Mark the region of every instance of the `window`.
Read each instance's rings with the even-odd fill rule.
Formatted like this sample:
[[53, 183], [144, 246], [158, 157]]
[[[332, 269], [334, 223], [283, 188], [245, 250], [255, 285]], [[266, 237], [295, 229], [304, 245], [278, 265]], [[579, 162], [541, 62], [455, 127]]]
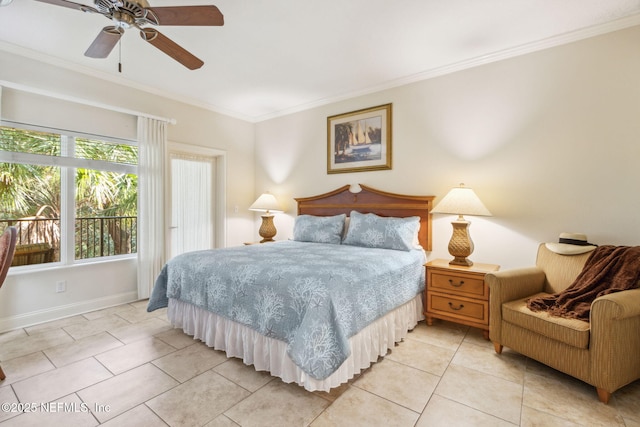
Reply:
[[13, 126], [0, 126], [0, 229], [12, 224], [18, 228], [18, 245], [13, 265], [27, 265], [57, 262], [68, 264], [81, 260], [136, 253], [137, 219], [137, 147], [135, 141], [111, 139], [90, 135], [12, 124]]

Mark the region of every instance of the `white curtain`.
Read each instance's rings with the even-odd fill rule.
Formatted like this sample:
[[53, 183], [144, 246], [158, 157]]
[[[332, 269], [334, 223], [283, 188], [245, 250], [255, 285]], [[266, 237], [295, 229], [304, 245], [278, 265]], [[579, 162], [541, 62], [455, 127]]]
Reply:
[[214, 163], [212, 159], [204, 157], [172, 153], [171, 158], [171, 227], [172, 231], [171, 238], [171, 257], [176, 256], [185, 252], [213, 248], [213, 211], [212, 207]]
[[139, 148], [138, 187], [138, 294], [139, 299], [148, 298], [156, 277], [160, 272], [165, 262], [165, 205], [164, 198], [165, 188], [167, 141], [167, 122], [138, 116], [138, 140]]

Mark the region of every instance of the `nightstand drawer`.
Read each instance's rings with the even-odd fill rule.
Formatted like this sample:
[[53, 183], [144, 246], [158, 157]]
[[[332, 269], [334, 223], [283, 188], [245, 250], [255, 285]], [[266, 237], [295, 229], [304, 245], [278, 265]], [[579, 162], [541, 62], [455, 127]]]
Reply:
[[483, 278], [476, 278], [457, 275], [440, 274], [435, 272], [431, 274], [429, 285], [436, 290], [441, 290], [445, 292], [469, 294], [480, 296], [485, 296], [485, 286]]
[[485, 339], [489, 339], [489, 289], [484, 280], [486, 274], [498, 270], [500, 266], [491, 264], [475, 264], [469, 267], [452, 265], [446, 260], [438, 259], [425, 264], [426, 269], [425, 304], [425, 314], [427, 325], [432, 325], [435, 318], [467, 325], [482, 329]]
[[481, 323], [488, 323], [488, 302], [484, 302], [465, 298], [456, 298], [446, 295], [441, 295], [431, 292], [428, 296], [428, 310], [437, 313], [446, 314], [450, 316], [468, 319]]

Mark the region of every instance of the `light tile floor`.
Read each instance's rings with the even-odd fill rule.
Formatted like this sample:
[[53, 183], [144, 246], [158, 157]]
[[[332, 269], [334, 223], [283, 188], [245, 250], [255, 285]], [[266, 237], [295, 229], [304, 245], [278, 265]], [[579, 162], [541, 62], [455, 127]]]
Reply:
[[614, 393], [609, 405], [600, 404], [592, 387], [506, 349], [502, 355], [495, 354], [491, 343], [483, 339], [480, 331], [445, 322], [428, 327], [423, 322], [386, 356], [347, 384], [329, 393], [306, 391], [297, 385], [287, 384], [208, 347], [170, 326], [166, 319], [166, 310], [146, 313], [146, 300], [0, 334], [0, 362], [8, 377], [0, 385], [0, 422], [1, 426], [208, 426], [431, 426], [617, 426], [640, 427], [640, 380]]

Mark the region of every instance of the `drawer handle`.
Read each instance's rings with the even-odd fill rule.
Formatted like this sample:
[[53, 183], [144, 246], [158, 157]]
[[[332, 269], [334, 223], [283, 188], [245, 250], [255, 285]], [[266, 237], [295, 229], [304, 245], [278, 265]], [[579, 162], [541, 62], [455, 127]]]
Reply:
[[448, 304], [449, 306], [452, 310], [456, 310], [456, 311], [460, 310], [464, 308], [464, 306], [465, 305], [461, 304], [457, 307], [454, 307], [452, 303], [453, 302], [449, 302]]
[[449, 281], [450, 286], [455, 287], [462, 287], [460, 286], [464, 285], [464, 281], [462, 279], [460, 282], [456, 283], [454, 283], [452, 279], [447, 280]]

